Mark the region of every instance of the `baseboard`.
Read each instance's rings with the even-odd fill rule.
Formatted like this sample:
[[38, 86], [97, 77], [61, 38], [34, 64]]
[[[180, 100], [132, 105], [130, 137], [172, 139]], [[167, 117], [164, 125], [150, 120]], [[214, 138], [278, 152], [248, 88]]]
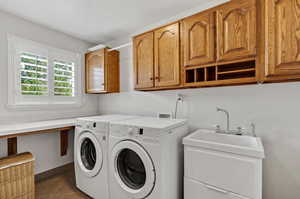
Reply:
[[35, 175], [35, 182], [39, 182], [52, 177], [53, 176], [68, 172], [73, 171], [74, 169], [74, 162], [70, 163], [69, 163], [65, 165], [52, 169], [39, 174]]

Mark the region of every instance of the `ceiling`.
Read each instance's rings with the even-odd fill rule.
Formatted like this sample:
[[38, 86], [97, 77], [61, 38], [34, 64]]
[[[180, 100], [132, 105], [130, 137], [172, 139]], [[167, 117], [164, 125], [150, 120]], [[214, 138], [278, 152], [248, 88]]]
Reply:
[[199, 6], [204, 3], [207, 3], [207, 0], [0, 0], [0, 10], [16, 15], [28, 20], [45, 26], [68, 34], [81, 39], [94, 43], [99, 43], [114, 40], [129, 35], [145, 26], [176, 15], [182, 12]]

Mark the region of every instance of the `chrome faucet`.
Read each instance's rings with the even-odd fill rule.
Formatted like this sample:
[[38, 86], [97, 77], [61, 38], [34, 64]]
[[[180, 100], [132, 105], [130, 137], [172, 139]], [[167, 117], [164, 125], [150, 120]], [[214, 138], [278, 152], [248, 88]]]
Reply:
[[220, 108], [217, 107], [217, 112], [224, 112], [226, 115], [227, 122], [227, 126], [226, 131], [229, 132], [230, 132], [230, 119], [229, 112], [227, 110]]
[[[221, 129], [220, 125], [216, 125], [216, 133], [230, 134], [237, 135], [244, 135], [246, 129], [239, 126], [235, 129], [230, 129], [230, 116], [229, 111], [225, 110], [226, 109], [218, 108], [217, 106], [217, 112], [221, 112], [225, 113], [226, 117], [226, 119], [227, 125], [226, 130]], [[256, 129], [255, 128], [255, 124], [253, 123], [251, 123], [252, 136], [256, 137], [256, 132], [255, 134]]]

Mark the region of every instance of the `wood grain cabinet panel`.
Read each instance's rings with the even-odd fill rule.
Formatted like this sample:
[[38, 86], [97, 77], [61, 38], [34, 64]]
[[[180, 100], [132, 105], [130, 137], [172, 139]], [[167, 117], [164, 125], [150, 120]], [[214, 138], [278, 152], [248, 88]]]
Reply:
[[105, 52], [106, 51], [102, 50], [101, 51], [93, 52], [86, 55], [86, 89], [87, 93], [94, 93], [101, 92], [105, 91], [105, 64]]
[[254, 0], [243, 0], [239, 1], [234, 1], [221, 8], [217, 10], [217, 57], [218, 61], [229, 60], [235, 60], [239, 58], [243, 58], [253, 56], [256, 54], [256, 8]]
[[300, 75], [300, 0], [266, 0], [267, 20], [267, 33], [268, 43], [267, 43], [269, 52], [268, 53], [268, 58], [269, 60], [266, 66], [266, 76], [287, 75]]
[[155, 31], [155, 87], [162, 87], [175, 86], [180, 84], [180, 50], [179, 27], [179, 22], [171, 25], [161, 28]]
[[102, 49], [97, 51], [88, 53], [86, 55], [86, 93], [93, 94], [102, 93], [119, 92], [119, 51], [108, 51], [108, 49]]
[[154, 32], [150, 32], [134, 38], [133, 43], [134, 58], [135, 80], [135, 88], [140, 89], [146, 88], [150, 88], [154, 87]]
[[160, 27], [146, 33], [133, 37], [134, 66], [135, 70], [135, 89], [143, 91], [173, 89], [186, 87], [196, 87], [251, 83], [255, 83], [260, 75], [260, 70], [257, 70], [258, 66], [263, 65], [263, 59], [258, 59], [256, 48], [258, 43], [258, 50], [263, 51], [259, 44], [263, 43], [261, 37], [257, 37], [257, 23], [262, 26], [262, 22], [255, 17], [261, 14], [259, 9], [257, 13], [257, 5], [264, 4], [257, 0], [231, 0], [229, 2], [183, 19], [166, 26]]
[[215, 12], [207, 13], [202, 14], [202, 13], [186, 18], [182, 22], [182, 33], [184, 61], [184, 67], [195, 65], [205, 64], [216, 61], [215, 60]]

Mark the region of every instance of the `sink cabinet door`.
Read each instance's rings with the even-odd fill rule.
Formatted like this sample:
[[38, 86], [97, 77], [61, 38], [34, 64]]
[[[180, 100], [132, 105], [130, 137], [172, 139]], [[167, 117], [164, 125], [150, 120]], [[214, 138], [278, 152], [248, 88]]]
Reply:
[[183, 41], [184, 61], [184, 67], [203, 64], [210, 63], [215, 61], [215, 12], [211, 12], [209, 13], [201, 13], [187, 18], [182, 21], [182, 37]]
[[225, 6], [217, 11], [217, 57], [218, 61], [231, 60], [236, 60], [240, 58], [245, 58], [257, 55], [256, 54], [256, 11], [255, 0], [242, 0], [240, 1], [233, 1], [232, 3]]
[[282, 75], [300, 75], [300, 0], [266, 0], [267, 17], [267, 32], [269, 40], [267, 43], [269, 52], [268, 53], [269, 61], [266, 67], [266, 76], [268, 77]]
[[216, 187], [204, 184], [200, 182], [187, 178], [185, 178], [184, 181], [184, 199], [247, 199], [246, 197], [240, 196], [238, 195]]
[[232, 154], [215, 151], [196, 148], [190, 147], [185, 147], [184, 156], [184, 173], [185, 177], [189, 178], [226, 190], [251, 198], [259, 199], [261, 192], [261, 172], [262, 164], [261, 160], [259, 160], [245, 156], [241, 156]]

